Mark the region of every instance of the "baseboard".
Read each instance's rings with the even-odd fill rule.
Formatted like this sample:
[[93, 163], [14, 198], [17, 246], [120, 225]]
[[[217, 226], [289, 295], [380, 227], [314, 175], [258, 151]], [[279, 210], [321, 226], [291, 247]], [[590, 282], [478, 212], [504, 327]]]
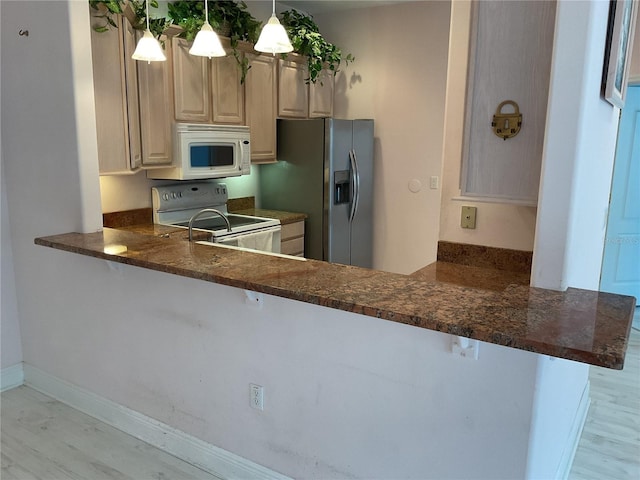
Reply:
[[227, 479], [267, 480], [291, 480], [290, 478], [210, 444], [156, 420], [48, 374], [32, 366], [24, 364], [24, 383], [30, 387], [56, 399], [78, 410], [102, 421], [126, 433], [150, 444], [204, 470], [216, 476]]
[[4, 392], [5, 391], [23, 385], [24, 381], [24, 376], [23, 363], [21, 362], [17, 364], [0, 370], [0, 391]]
[[578, 407], [567, 443], [562, 455], [555, 477], [557, 479], [567, 480], [569, 476], [586, 420], [591, 401], [590, 396], [590, 382], [587, 381]]

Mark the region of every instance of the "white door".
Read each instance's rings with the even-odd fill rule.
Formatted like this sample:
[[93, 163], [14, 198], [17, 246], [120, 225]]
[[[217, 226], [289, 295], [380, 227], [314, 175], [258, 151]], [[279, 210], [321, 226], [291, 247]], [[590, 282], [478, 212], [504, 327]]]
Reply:
[[629, 86], [620, 122], [614, 169], [601, 278], [600, 291], [636, 296], [637, 305], [640, 300], [640, 85], [638, 86]]

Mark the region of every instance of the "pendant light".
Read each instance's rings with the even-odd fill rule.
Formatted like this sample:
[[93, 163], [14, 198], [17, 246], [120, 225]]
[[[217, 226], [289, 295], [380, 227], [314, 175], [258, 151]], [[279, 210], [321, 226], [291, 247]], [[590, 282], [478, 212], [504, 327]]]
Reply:
[[226, 52], [222, 46], [219, 37], [213, 30], [208, 20], [208, 2], [205, 0], [205, 22], [195, 38], [192, 46], [189, 52], [192, 55], [210, 57], [208, 58], [226, 56]]
[[272, 14], [267, 23], [263, 28], [257, 43], [256, 43], [254, 47], [256, 51], [275, 54], [288, 53], [293, 51], [293, 47], [288, 37], [285, 29], [280, 23], [275, 13], [275, 0], [273, 0], [273, 7]]
[[150, 31], [149, 24], [149, 0], [145, 0], [146, 10], [146, 29], [143, 37], [139, 40], [135, 50], [132, 56], [133, 60], [146, 61], [149, 63], [152, 61], [166, 61], [166, 57], [160, 44]]

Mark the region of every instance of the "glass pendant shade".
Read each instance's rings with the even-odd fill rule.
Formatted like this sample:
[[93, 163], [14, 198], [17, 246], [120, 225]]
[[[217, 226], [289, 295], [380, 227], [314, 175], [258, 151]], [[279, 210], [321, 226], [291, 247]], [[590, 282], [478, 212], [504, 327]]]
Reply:
[[140, 39], [132, 56], [133, 59], [137, 60], [150, 62], [153, 61], [165, 61], [166, 57], [160, 44], [156, 39], [148, 28], [141, 39]]
[[274, 12], [262, 30], [258, 41], [254, 47], [256, 51], [275, 54], [288, 53], [293, 51], [293, 47], [288, 37], [285, 29], [280, 23]]
[[226, 52], [222, 46], [218, 36], [209, 23], [205, 23], [196, 36], [189, 52], [192, 55], [210, 57], [208, 58], [226, 56]]

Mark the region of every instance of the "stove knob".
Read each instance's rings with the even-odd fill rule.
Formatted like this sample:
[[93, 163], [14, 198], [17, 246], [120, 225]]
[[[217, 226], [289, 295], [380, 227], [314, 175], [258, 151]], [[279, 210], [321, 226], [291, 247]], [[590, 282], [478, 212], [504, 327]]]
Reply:
[[168, 193], [164, 193], [163, 195], [163, 199], [165, 200], [169, 200], [169, 195]]

